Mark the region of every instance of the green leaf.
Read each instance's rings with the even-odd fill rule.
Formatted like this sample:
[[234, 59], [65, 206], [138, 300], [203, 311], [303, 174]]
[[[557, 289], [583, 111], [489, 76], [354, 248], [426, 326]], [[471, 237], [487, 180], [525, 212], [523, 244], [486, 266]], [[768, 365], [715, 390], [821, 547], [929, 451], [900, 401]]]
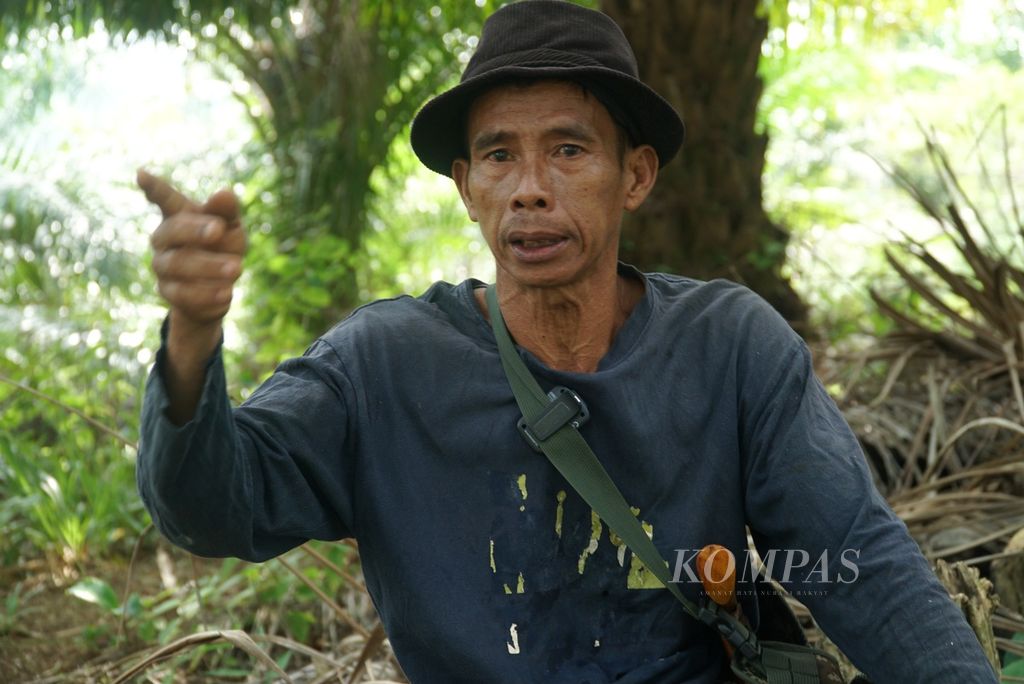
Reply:
[[132, 594], [127, 601], [123, 608], [119, 609], [118, 612], [126, 613], [128, 617], [135, 619], [139, 618], [142, 614], [143, 609], [141, 600], [138, 594]]
[[205, 674], [209, 677], [236, 678], [240, 679], [248, 676], [252, 673], [250, 669], [233, 667], [223, 667], [210, 670]]
[[4, 618], [12, 618], [16, 615], [21, 597], [21, 584], [19, 581], [5, 599], [5, 613]]
[[1001, 674], [1005, 676], [1009, 676], [1024, 677], [1024, 659], [1017, 660], [1009, 664], [1003, 668]]
[[289, 611], [286, 616], [286, 621], [292, 636], [297, 641], [301, 643], [307, 643], [311, 629], [316, 622], [316, 620], [312, 613], [308, 611]]
[[[1003, 661], [1004, 667], [1002, 673], [1006, 675], [1020, 676], [1024, 676], [1024, 657], [1011, 652], [1007, 652], [1004, 657]], [[1024, 644], [1024, 631], [1013, 634], [1012, 641], [1017, 644]]]
[[86, 577], [67, 590], [69, 594], [87, 602], [96, 604], [112, 612], [116, 611], [119, 606], [119, 601], [115, 592], [111, 586], [103, 580], [95, 577]]
[[325, 290], [321, 288], [311, 287], [307, 287], [301, 291], [301, 297], [304, 302], [315, 307], [325, 307], [329, 305], [331, 301], [330, 294]]
[[158, 632], [157, 626], [155, 622], [151, 620], [147, 620], [138, 625], [137, 632], [140, 639], [145, 642], [154, 642], [157, 640]]

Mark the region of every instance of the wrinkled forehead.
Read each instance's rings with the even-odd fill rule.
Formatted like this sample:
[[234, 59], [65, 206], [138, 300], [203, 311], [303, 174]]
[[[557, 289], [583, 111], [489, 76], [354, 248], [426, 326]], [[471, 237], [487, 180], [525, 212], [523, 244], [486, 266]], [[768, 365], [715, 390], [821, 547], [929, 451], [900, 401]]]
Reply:
[[585, 84], [570, 80], [546, 78], [533, 79], [519, 79], [504, 81], [484, 90], [476, 96], [467, 107], [461, 124], [464, 138], [468, 142], [469, 138], [483, 129], [500, 126], [514, 119], [539, 119], [546, 116], [561, 115], [565, 118], [577, 120], [580, 124], [602, 129], [605, 121], [613, 128], [617, 123], [605, 105]]

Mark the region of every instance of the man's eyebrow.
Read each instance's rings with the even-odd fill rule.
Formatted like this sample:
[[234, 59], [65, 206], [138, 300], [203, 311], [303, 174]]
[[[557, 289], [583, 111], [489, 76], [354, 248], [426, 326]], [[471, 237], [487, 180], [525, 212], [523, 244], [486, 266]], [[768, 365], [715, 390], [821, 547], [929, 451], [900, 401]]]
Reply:
[[485, 131], [476, 136], [472, 143], [472, 150], [477, 151], [490, 147], [497, 144], [504, 143], [512, 137], [510, 132], [502, 130], [496, 130], [492, 131]]
[[558, 126], [550, 129], [545, 132], [546, 137], [567, 138], [578, 140], [584, 142], [592, 143], [597, 140], [596, 136], [589, 130], [582, 125], [571, 125]]
[[[596, 136], [584, 126], [569, 124], [552, 127], [544, 132], [544, 137], [551, 138], [567, 138], [583, 142], [592, 143], [597, 140]], [[497, 145], [506, 143], [515, 136], [508, 130], [497, 130], [480, 132], [472, 142], [471, 147], [472, 151], [479, 151]]]

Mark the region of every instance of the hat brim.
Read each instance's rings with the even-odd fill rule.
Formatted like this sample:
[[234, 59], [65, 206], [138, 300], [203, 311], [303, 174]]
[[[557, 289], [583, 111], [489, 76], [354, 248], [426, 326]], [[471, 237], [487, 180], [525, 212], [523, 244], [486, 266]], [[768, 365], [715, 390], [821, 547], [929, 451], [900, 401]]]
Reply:
[[528, 79], [553, 79], [577, 82], [584, 86], [593, 85], [605, 95], [613, 98], [619, 108], [629, 116], [636, 144], [650, 144], [658, 154], [659, 166], [663, 166], [675, 156], [685, 138], [685, 127], [675, 109], [657, 93], [640, 81], [618, 71], [598, 66], [546, 67], [507, 66], [494, 69], [464, 81], [427, 102], [414, 119], [411, 130], [411, 143], [414, 151], [425, 166], [442, 175], [450, 176], [453, 160], [466, 157], [465, 116], [472, 102], [486, 90], [503, 82]]

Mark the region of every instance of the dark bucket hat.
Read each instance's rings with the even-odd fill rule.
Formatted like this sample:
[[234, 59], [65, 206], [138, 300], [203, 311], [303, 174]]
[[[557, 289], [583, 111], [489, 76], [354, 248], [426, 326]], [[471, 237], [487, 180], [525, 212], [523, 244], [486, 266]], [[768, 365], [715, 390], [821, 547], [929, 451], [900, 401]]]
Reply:
[[466, 155], [464, 133], [466, 113], [475, 98], [491, 87], [510, 80], [552, 78], [579, 82], [604, 104], [613, 118], [624, 127], [634, 143], [651, 145], [657, 153], [661, 167], [672, 159], [684, 140], [684, 124], [671, 105], [639, 79], [636, 59], [625, 36], [617, 24], [605, 14], [575, 5], [565, 0], [522, 0], [499, 9], [485, 21], [478, 48], [468, 64], [458, 85], [427, 102], [413, 120], [410, 141], [416, 154], [427, 167], [440, 174], [450, 175], [453, 160]]

